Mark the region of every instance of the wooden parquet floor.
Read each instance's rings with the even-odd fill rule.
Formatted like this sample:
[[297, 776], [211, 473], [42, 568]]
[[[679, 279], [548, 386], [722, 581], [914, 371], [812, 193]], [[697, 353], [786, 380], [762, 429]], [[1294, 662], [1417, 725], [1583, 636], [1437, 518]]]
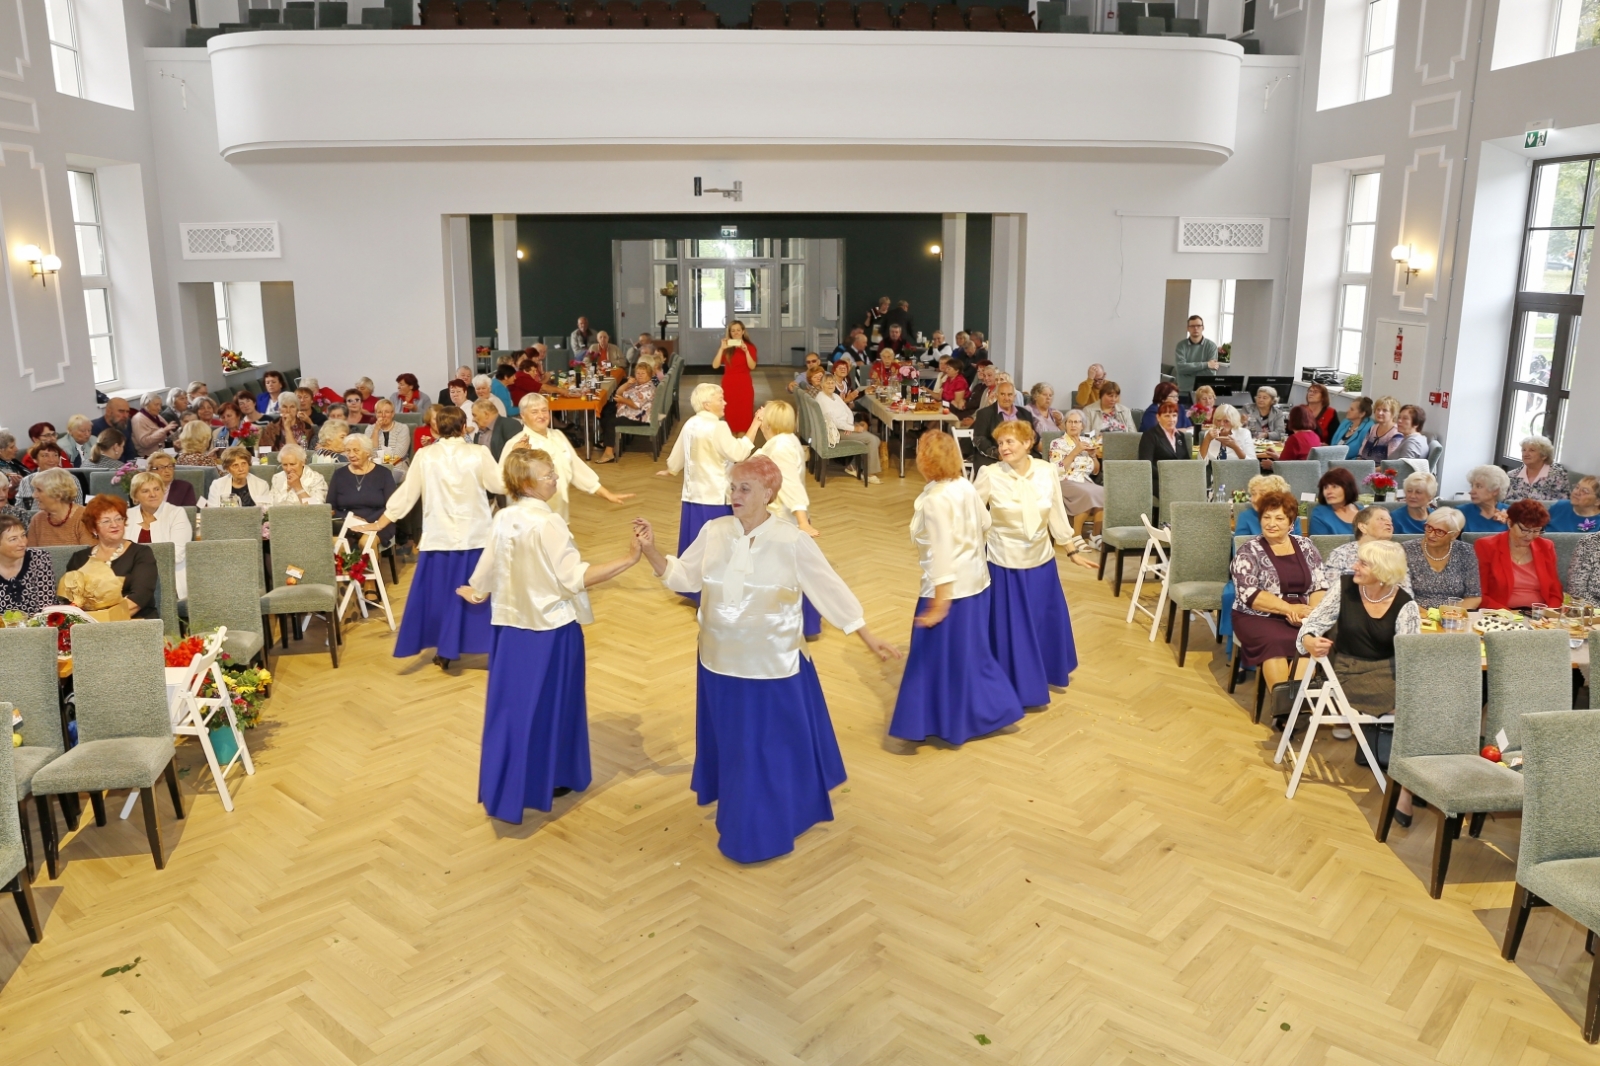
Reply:
[[[381, 621], [352, 626], [340, 671], [310, 639], [279, 659], [268, 724], [251, 736], [258, 774], [235, 784], [237, 811], [227, 815], [186, 747], [190, 817], [181, 824], [160, 804], [171, 862], [154, 870], [138, 816], [70, 838], [60, 880], [39, 882], [46, 939], [29, 950], [10, 902], [0, 903], [0, 1064], [533, 1064], [557, 1066], [924, 1064], [1600, 1064], [1575, 1021], [1589, 969], [1580, 928], [1551, 910], [1536, 912], [1517, 965], [1497, 957], [1511, 890], [1519, 823], [1505, 819], [1459, 844], [1443, 900], [1425, 893], [1433, 819], [1378, 846], [1371, 837], [1378, 799], [1345, 743], [1319, 742], [1319, 763], [1291, 802], [1268, 733], [1225, 688], [1225, 663], [1201, 633], [1183, 671], [1169, 646], [1149, 643], [1091, 571], [1062, 566], [1082, 663], [1070, 690], [1011, 730], [955, 748], [885, 740], [901, 664], [878, 665], [858, 642], [830, 629], [814, 648], [851, 779], [835, 793], [835, 820], [804, 835], [793, 856], [742, 868], [717, 853], [712, 815], [692, 798], [694, 618], [641, 567], [593, 594], [597, 623], [587, 631], [595, 786], [518, 827], [490, 822], [474, 802], [485, 673], [481, 658], [450, 677], [423, 661], [396, 661]], [[868, 488], [842, 476], [812, 494], [825, 552], [863, 598], [871, 624], [905, 645], [917, 579], [905, 532], [918, 477]], [[600, 473], [610, 487], [640, 494], [622, 507], [578, 498], [573, 523], [585, 556], [602, 561], [623, 551], [635, 513], [674, 535], [678, 491], [637, 449]], [[139, 958], [136, 969], [107, 978], [103, 970]]]

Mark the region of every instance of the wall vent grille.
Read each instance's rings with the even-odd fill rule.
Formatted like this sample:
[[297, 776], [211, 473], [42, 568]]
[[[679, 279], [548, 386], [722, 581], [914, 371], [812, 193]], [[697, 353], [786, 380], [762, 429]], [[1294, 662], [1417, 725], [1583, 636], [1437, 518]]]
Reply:
[[246, 223], [179, 224], [184, 260], [250, 259], [281, 258], [278, 222], [251, 222]]
[[1270, 218], [1206, 218], [1180, 217], [1178, 228], [1178, 252], [1204, 252], [1267, 253], [1269, 244]]

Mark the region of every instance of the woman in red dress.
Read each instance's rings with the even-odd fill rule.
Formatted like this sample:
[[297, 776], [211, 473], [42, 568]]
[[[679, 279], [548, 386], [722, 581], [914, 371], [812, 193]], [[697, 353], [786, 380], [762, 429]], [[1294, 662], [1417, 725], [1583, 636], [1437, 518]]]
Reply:
[[713, 369], [723, 368], [722, 388], [725, 402], [724, 419], [735, 435], [744, 433], [754, 419], [754, 402], [752, 372], [757, 362], [757, 346], [746, 337], [743, 323], [733, 319], [728, 325], [712, 364]]

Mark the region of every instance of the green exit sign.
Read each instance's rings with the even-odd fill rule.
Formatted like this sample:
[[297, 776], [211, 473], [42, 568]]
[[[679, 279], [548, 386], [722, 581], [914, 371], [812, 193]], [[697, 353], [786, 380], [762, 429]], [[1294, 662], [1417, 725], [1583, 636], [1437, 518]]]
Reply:
[[1527, 149], [1542, 148], [1547, 144], [1548, 129], [1538, 129], [1536, 130], [1530, 130], [1525, 133], [1524, 147]]

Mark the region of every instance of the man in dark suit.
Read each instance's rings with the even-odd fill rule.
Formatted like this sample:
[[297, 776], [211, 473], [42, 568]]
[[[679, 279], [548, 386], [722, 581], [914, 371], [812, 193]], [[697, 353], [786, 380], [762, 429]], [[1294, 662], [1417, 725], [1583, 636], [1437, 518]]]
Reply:
[[[1011, 381], [1000, 381], [995, 388], [996, 402], [978, 410], [973, 423], [973, 461], [975, 466], [981, 467], [998, 461], [999, 457], [996, 443], [993, 436], [995, 429], [1004, 422], [1030, 418], [1026, 411], [1017, 405], [1015, 387]], [[1039, 456], [1039, 442], [1036, 436], [1031, 452], [1035, 456]]]
[[[474, 375], [473, 368], [466, 366], [459, 366], [452, 381], [459, 380], [465, 385], [467, 396], [472, 396], [474, 392], [471, 382]], [[445, 388], [441, 389], [437, 401], [442, 404], [452, 404], [449, 392], [450, 382], [447, 382]]]
[[521, 433], [525, 427], [519, 417], [499, 417], [492, 428], [489, 449], [498, 462], [507, 443], [514, 437]]

